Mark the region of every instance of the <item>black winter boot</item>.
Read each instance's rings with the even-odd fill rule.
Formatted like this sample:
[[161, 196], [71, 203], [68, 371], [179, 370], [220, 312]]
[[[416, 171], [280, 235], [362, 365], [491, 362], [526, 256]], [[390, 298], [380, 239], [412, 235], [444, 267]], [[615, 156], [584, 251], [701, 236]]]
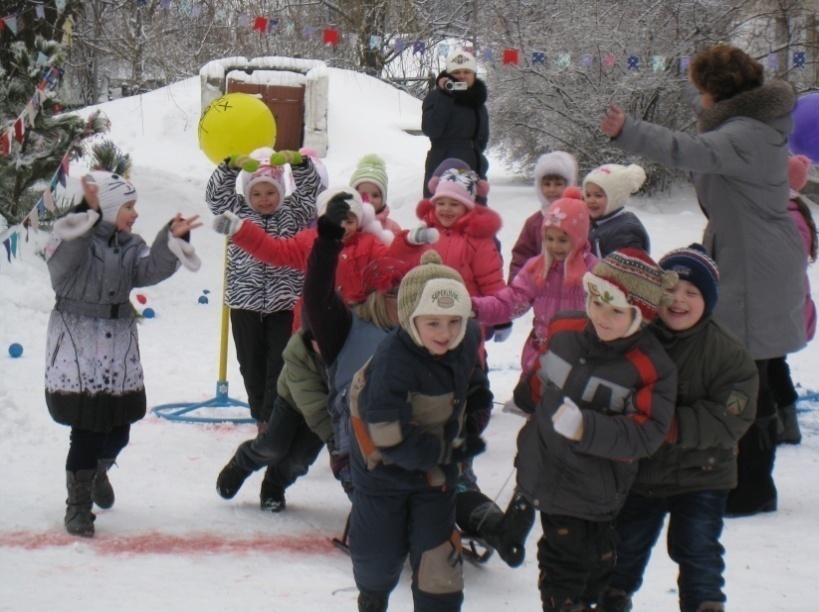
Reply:
[[286, 503], [284, 491], [278, 486], [271, 483], [263, 479], [260, 494], [260, 506], [262, 510], [274, 513], [282, 512], [286, 507]]
[[725, 608], [724, 604], [721, 602], [702, 602], [698, 608], [697, 612], [724, 612]]
[[801, 442], [802, 437], [797, 417], [796, 405], [793, 404], [779, 408], [779, 415], [783, 427], [781, 433], [778, 432], [777, 442], [781, 443], [799, 445]]
[[68, 497], [66, 501], [67, 506], [64, 522], [67, 532], [72, 535], [84, 537], [94, 537], [94, 525], [95, 516], [92, 512], [92, 494], [93, 480], [96, 474], [96, 470], [80, 470], [76, 472], [66, 471]]
[[[506, 513], [503, 513], [497, 505], [482, 494], [475, 492], [475, 500], [482, 499], [470, 513], [466, 531], [476, 535], [497, 551], [503, 560], [511, 567], [519, 567], [525, 559], [525, 540], [534, 522], [534, 509], [523, 497], [516, 494], [511, 501]], [[458, 496], [468, 495], [471, 493], [463, 493]]]
[[236, 462], [234, 456], [231, 460], [222, 470], [217, 478], [216, 489], [219, 495], [225, 499], [232, 499], [237, 493], [246, 479], [252, 473], [240, 467]]
[[114, 465], [116, 459], [100, 459], [97, 464], [97, 468], [93, 482], [92, 497], [94, 503], [101, 509], [108, 509], [112, 507], [115, 501], [115, 497], [113, 489], [107, 474], [108, 470]]
[[360, 593], [358, 597], [358, 608], [359, 612], [386, 612], [388, 605], [388, 597], [376, 597], [367, 595]]
[[630, 594], [620, 589], [616, 589], [608, 587], [602, 592], [597, 605], [597, 609], [601, 612], [628, 612], [632, 610], [632, 599]]

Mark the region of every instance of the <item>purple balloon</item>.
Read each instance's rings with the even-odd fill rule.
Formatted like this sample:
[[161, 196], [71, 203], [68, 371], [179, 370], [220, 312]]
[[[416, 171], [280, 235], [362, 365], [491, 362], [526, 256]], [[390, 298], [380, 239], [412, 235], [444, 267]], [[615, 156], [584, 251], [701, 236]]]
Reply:
[[794, 122], [794, 129], [789, 138], [789, 149], [793, 155], [805, 155], [815, 164], [819, 163], [819, 91], [800, 97], [792, 114]]

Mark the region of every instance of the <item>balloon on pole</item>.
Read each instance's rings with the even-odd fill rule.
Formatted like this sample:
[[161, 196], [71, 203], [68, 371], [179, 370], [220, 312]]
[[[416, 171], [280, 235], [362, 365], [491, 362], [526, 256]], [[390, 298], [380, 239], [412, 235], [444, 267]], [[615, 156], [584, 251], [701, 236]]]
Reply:
[[264, 102], [253, 95], [242, 93], [229, 93], [215, 100], [205, 108], [200, 119], [198, 130], [200, 148], [211, 161], [217, 164], [232, 154], [249, 154], [257, 148], [274, 146], [277, 132], [273, 114]]

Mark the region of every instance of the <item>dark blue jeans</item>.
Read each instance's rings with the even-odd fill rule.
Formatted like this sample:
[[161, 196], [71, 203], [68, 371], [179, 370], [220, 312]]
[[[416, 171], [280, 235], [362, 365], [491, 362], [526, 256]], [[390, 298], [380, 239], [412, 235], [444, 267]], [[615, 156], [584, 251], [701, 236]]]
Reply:
[[705, 490], [660, 498], [649, 498], [631, 492], [615, 523], [621, 541], [618, 546], [616, 567], [610, 582], [610, 587], [633, 593], [640, 588], [651, 551], [661, 532], [666, 514], [670, 515], [667, 539], [669, 557], [679, 565], [678, 585], [681, 612], [695, 612], [702, 602], [724, 602], [726, 598], [723, 592], [724, 549], [719, 540], [723, 527], [723, 516], [728, 490]]

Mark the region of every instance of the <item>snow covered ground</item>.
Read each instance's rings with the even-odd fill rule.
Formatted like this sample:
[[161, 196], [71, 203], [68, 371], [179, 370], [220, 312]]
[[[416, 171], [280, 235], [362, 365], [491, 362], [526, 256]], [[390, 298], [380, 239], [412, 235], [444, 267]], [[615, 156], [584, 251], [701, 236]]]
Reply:
[[[349, 506], [322, 453], [310, 473], [288, 490], [288, 509], [280, 515], [263, 514], [257, 506], [261, 472], [251, 477], [233, 501], [222, 500], [215, 492], [215, 478], [240, 442], [255, 435], [253, 426], [178, 424], [150, 415], [132, 428], [131, 443], [110, 475], [118, 498], [112, 510], [98, 512], [94, 540], [72, 539], [63, 530], [68, 429], [52, 422], [42, 397], [46, 322], [54, 300], [44, 261], [37, 253], [47, 238], [31, 234], [19, 260], [0, 262], [0, 360], [3, 381], [0, 399], [0, 610], [217, 610], [266, 608], [277, 611], [355, 609], [356, 592], [349, 558], [331, 546], [330, 538], [341, 534]], [[737, 611], [813, 610], [819, 600], [817, 573], [819, 485], [819, 422], [815, 404], [801, 404], [802, 446], [779, 448], [776, 470], [780, 510], [772, 515], [727, 521], [725, 531], [728, 606]], [[213, 165], [198, 151], [199, 81], [195, 77], [154, 92], [101, 105], [112, 122], [111, 137], [133, 157], [140, 215], [135, 230], [149, 240], [176, 211], [210, 220], [203, 193]], [[197, 402], [213, 397], [217, 380], [223, 238], [204, 226], [191, 238], [204, 264], [197, 274], [182, 270], [164, 284], [138, 291], [157, 315], [139, 325], [149, 407], [172, 402]], [[330, 147], [326, 162], [333, 185], [346, 182], [360, 156], [374, 151], [386, 159], [390, 175], [389, 200], [395, 218], [405, 226], [413, 225], [415, 205], [420, 196], [427, 139], [403, 132], [420, 125], [420, 102], [366, 76], [334, 69], [330, 71]], [[528, 541], [526, 564], [513, 571], [495, 557], [485, 567], [466, 566], [466, 610], [538, 610], [536, 547], [540, 525], [536, 525]], [[634, 207], [650, 232], [654, 257], [698, 239], [705, 223], [690, 189], [685, 187], [671, 197], [634, 200]], [[483, 489], [505, 508], [513, 490], [512, 461], [521, 418], [497, 411], [487, 432], [488, 451], [477, 459], [476, 468]], [[500, 237], [506, 260], [524, 220], [536, 207], [531, 184], [507, 175], [498, 159], [492, 162], [490, 203], [505, 217]], [[636, 611], [676, 609], [676, 572], [661, 543], [656, 550], [635, 606]], [[506, 344], [489, 344], [492, 388], [500, 402], [509, 398], [518, 374], [519, 353], [531, 322], [520, 318]], [[819, 389], [819, 346], [815, 343], [790, 359], [795, 380], [807, 389]], [[391, 599], [393, 611], [412, 609], [407, 571]], [[228, 373], [232, 396], [246, 400], [231, 345]], [[23, 357], [12, 359], [5, 350], [16, 341], [24, 347]], [[197, 303], [204, 290], [211, 291], [209, 305]], [[810, 269], [814, 288], [819, 286], [819, 268]]]

